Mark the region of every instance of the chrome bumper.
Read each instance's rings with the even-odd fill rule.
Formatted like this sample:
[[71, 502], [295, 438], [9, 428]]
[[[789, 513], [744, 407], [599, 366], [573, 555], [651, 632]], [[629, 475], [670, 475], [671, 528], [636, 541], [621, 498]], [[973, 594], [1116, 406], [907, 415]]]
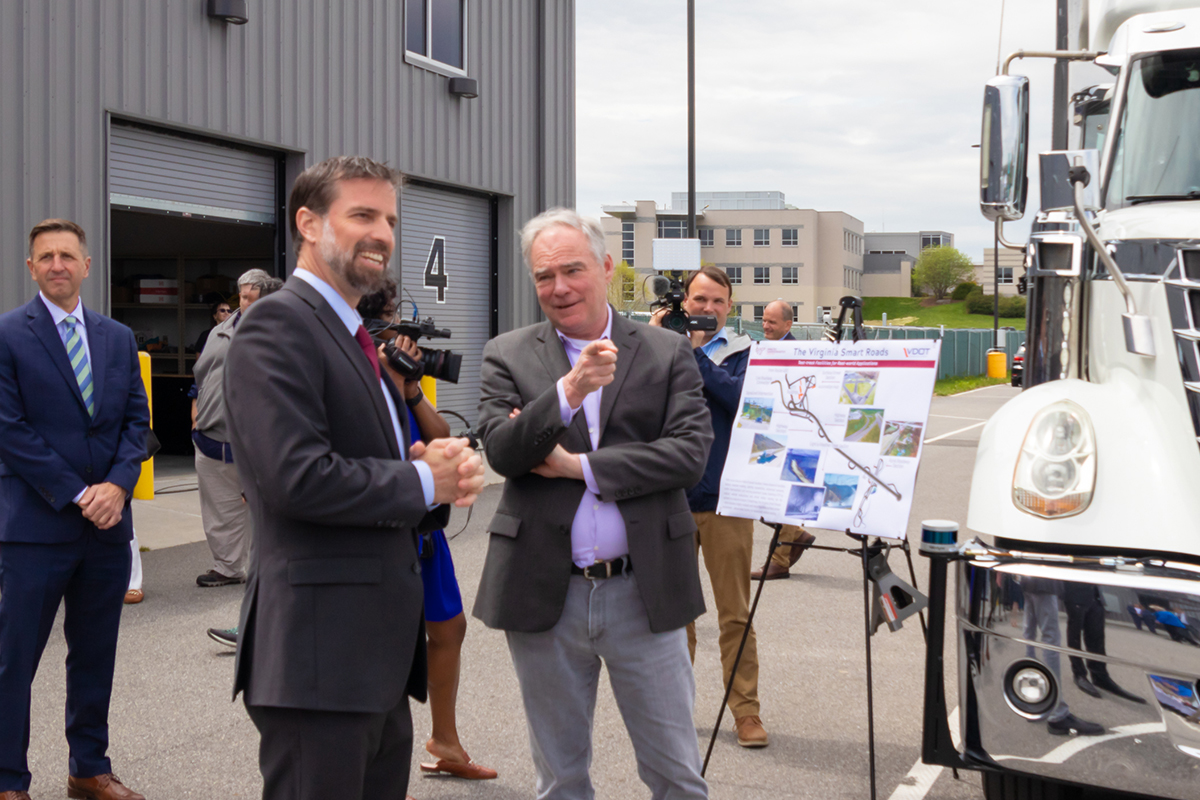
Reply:
[[[977, 763], [1056, 780], [1184, 800], [1200, 797], [1200, 644], [1200, 630], [1132, 616], [1139, 605], [1153, 617], [1151, 606], [1184, 613], [1182, 621], [1200, 621], [1200, 568], [1171, 562], [1066, 564], [1062, 558], [1028, 555], [1015, 558], [980, 558], [958, 562], [957, 600], [962, 741], [966, 757]], [[1023, 663], [1040, 665], [1057, 694], [1039, 708], [1031, 706], [1010, 684]], [[1099, 699], [1087, 694], [1074, 682], [1077, 671], [1104, 685], [1104, 674], [1124, 691], [1146, 701], [1142, 704], [1102, 689]], [[1104, 726], [1103, 734], [1086, 736], [1049, 724], [1065, 715]]]

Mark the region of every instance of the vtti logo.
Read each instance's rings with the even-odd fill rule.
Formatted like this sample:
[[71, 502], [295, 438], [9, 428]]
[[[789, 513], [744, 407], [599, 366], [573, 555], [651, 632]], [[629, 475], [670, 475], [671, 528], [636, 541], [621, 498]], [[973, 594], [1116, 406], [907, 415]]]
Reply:
[[906, 357], [913, 358], [911, 357], [921, 356], [929, 354], [932, 348], [928, 347], [905, 347], [904, 350]]

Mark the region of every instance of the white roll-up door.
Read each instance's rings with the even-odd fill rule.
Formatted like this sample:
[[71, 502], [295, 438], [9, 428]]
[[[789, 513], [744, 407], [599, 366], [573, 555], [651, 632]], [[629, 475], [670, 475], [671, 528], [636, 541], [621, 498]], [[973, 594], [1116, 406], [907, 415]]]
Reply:
[[277, 211], [277, 158], [271, 155], [114, 123], [110, 128], [109, 161], [110, 204], [116, 207], [173, 212], [198, 217], [274, 225]]
[[[411, 316], [410, 298], [416, 305], [421, 318], [432, 317], [437, 327], [452, 330], [452, 339], [421, 339], [421, 347], [447, 348], [464, 355], [459, 384], [437, 382], [437, 407], [458, 412], [474, 426], [479, 398], [479, 374], [483, 348], [491, 333], [492, 236], [491, 203], [487, 198], [411, 184], [402, 189], [400, 239], [402, 308], [405, 316]], [[451, 416], [451, 431], [459, 432], [463, 425]]]

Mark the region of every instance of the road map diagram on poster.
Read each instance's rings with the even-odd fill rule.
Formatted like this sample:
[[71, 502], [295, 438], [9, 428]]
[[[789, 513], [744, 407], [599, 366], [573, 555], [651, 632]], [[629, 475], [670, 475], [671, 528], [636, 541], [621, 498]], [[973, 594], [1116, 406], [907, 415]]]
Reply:
[[902, 340], [847, 343], [792, 341], [759, 342], [752, 348], [722, 478], [718, 514], [901, 539], [905, 537], [937, 368], [941, 341]]

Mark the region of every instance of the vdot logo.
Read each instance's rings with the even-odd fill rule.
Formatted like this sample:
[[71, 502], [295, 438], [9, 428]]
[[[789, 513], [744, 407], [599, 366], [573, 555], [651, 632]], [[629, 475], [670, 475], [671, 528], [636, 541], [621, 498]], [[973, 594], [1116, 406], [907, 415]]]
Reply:
[[904, 350], [906, 357], [914, 357], [928, 355], [932, 349], [931, 347], [905, 347]]

